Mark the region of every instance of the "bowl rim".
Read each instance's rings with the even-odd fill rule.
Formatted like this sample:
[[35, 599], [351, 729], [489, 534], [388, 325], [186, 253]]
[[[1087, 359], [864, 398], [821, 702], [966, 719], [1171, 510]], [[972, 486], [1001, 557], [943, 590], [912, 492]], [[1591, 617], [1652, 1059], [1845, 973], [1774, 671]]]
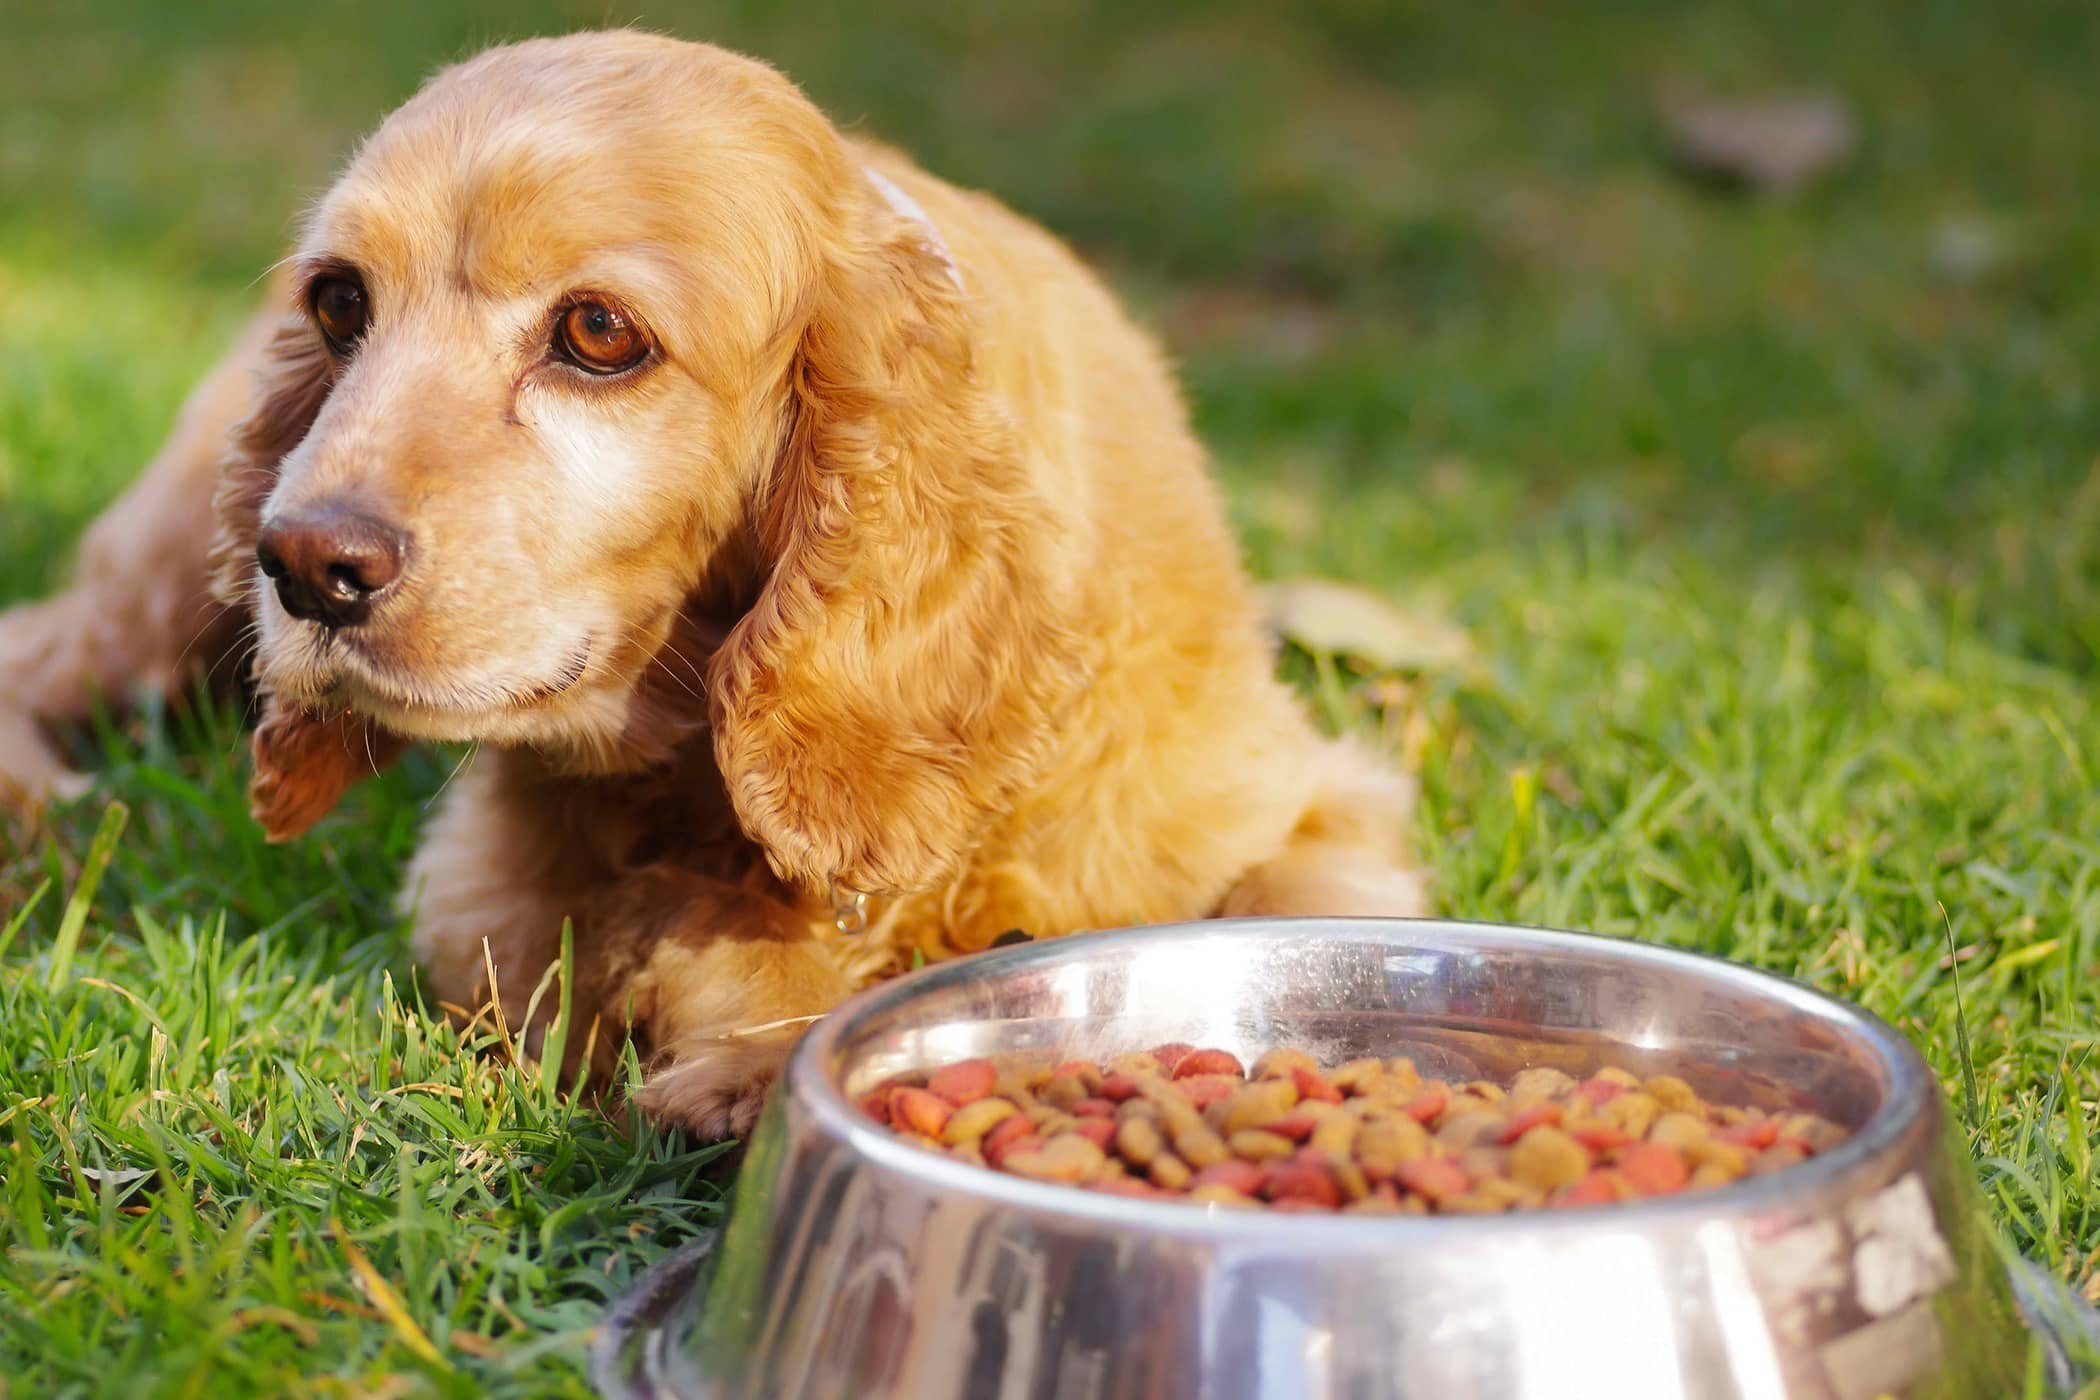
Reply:
[[[1938, 1087], [1917, 1049], [1876, 1014], [1786, 977], [1712, 954], [1589, 932], [1459, 919], [1297, 916], [1224, 918], [1127, 927], [1037, 940], [943, 960], [864, 990], [816, 1023], [796, 1046], [782, 1075], [782, 1098], [797, 1100], [817, 1128], [853, 1155], [881, 1168], [992, 1204], [1164, 1236], [1301, 1246], [1310, 1242], [1330, 1251], [1391, 1244], [1460, 1232], [1474, 1241], [1491, 1234], [1593, 1230], [1601, 1226], [1751, 1215], [1813, 1194], [1880, 1157], [1933, 1104]], [[1839, 1147], [1791, 1168], [1700, 1192], [1565, 1210], [1535, 1209], [1483, 1215], [1427, 1216], [1278, 1211], [1176, 1201], [1157, 1202], [1035, 1181], [948, 1158], [907, 1141], [871, 1118], [846, 1097], [828, 1069], [852, 1030], [867, 1019], [987, 972], [1008, 972], [1068, 956], [1077, 937], [1094, 951], [1130, 946], [1165, 933], [1215, 933], [1252, 939], [1318, 937], [1323, 930], [1362, 938], [1404, 932], [1415, 942], [1548, 948], [1571, 939], [1608, 948], [1615, 959], [1721, 981], [1786, 1004], [1865, 1046], [1886, 1076], [1887, 1094], [1872, 1116]]]

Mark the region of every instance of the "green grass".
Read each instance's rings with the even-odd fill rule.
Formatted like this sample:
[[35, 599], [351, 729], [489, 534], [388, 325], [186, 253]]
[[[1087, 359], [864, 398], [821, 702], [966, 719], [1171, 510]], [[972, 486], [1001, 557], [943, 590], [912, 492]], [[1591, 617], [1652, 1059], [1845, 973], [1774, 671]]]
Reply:
[[[2100, 708], [2100, 91], [2090, 82], [2100, 11], [2060, 5], [1319, 5], [961, 5], [773, 7], [752, 2], [641, 11], [649, 24], [770, 54], [829, 106], [1074, 237], [1175, 347], [1259, 573], [1345, 576], [1463, 623], [1476, 663], [1395, 682], [1292, 662], [1333, 723], [1384, 733], [1423, 770], [1423, 842], [1450, 913], [1576, 926], [1723, 953], [1859, 1001], [1913, 1037], [1954, 1097], [1992, 1213], [2022, 1251], [2076, 1282], [2100, 1255], [2092, 1141], [2100, 1092]], [[389, 897], [447, 756], [417, 754], [295, 847], [267, 848], [245, 818], [236, 716], [149, 711], [86, 735], [101, 785], [31, 847], [0, 847], [0, 1366], [8, 1394], [581, 1393], [586, 1336], [603, 1301], [719, 1208], [707, 1152], [571, 1100], [482, 1029], [468, 1046], [423, 1008]], [[136, 0], [10, 13], [0, 64], [0, 600], [48, 589], [72, 537], [146, 455], [245, 307], [251, 279], [355, 137], [435, 63], [490, 39], [635, 15], [595, 4], [215, 6], [207, 16]], [[1829, 83], [1857, 106], [1863, 148], [1837, 181], [1786, 204], [1730, 198], [1684, 184], [1661, 163], [1649, 98], [1675, 80], [1735, 89]], [[77, 902], [95, 833], [115, 801], [129, 816], [91, 906]]]

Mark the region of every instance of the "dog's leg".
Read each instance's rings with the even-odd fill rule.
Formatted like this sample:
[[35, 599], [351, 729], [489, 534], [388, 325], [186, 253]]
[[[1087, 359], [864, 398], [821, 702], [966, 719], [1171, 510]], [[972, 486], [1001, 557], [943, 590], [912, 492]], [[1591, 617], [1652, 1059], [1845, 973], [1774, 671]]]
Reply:
[[1218, 911], [1222, 917], [1300, 915], [1421, 917], [1430, 910], [1425, 873], [1408, 863], [1406, 835], [1414, 809], [1414, 785], [1369, 754], [1343, 743], [1328, 746], [1322, 760], [1325, 770], [1311, 800], [1282, 849], [1239, 879]]
[[500, 753], [488, 753], [452, 782], [411, 866], [402, 902], [414, 918], [413, 953], [437, 999], [469, 1017], [500, 1001], [504, 1022], [530, 1054], [539, 1054], [559, 998], [545, 995], [530, 1025], [525, 1008], [559, 954], [562, 922], [574, 920], [574, 987], [566, 1059], [569, 1073], [587, 1063], [600, 1086], [616, 1075], [622, 1042], [631, 1031], [649, 1074], [635, 1099], [651, 1116], [710, 1138], [747, 1133], [775, 1074], [802, 1029], [847, 996], [850, 987], [813, 935], [810, 918], [770, 892], [769, 877], [756, 872], [748, 885], [669, 865], [627, 866], [619, 855], [621, 816], [607, 821], [603, 809]]
[[726, 890], [720, 897], [696, 900], [667, 935], [654, 942], [630, 986], [651, 1051], [651, 1071], [635, 1097], [639, 1106], [658, 1120], [684, 1128], [704, 1139], [748, 1136], [767, 1093], [794, 1044], [811, 1022], [847, 998], [849, 985], [819, 944], [783, 910], [776, 914], [754, 908], [752, 897]]
[[192, 393], [163, 447], [128, 490], [85, 533], [71, 585], [58, 596], [0, 613], [0, 809], [32, 809], [52, 793], [76, 789], [83, 781], [67, 771], [44, 731], [45, 724], [84, 718], [97, 695], [121, 705], [143, 694], [178, 694], [201, 673], [230, 684], [241, 636], [240, 620], [210, 596], [205, 561], [213, 530], [213, 493], [230, 426], [248, 412], [263, 351], [281, 311], [258, 314], [236, 347]]

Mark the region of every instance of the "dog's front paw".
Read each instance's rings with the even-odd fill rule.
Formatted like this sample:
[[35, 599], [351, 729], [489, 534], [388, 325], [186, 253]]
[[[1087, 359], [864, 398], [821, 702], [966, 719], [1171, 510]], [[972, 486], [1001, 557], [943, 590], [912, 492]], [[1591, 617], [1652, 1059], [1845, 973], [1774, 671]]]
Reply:
[[704, 1141], [748, 1137], [793, 1043], [769, 1037], [745, 1042], [733, 1040], [716, 1041], [675, 1056], [668, 1064], [648, 1076], [634, 1096], [636, 1104], [657, 1121], [682, 1128]]

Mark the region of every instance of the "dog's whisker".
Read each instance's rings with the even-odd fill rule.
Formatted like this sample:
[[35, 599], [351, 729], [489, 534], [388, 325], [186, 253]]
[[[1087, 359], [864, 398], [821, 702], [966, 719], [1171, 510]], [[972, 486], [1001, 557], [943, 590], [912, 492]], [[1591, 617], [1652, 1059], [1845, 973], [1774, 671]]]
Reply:
[[457, 776], [464, 770], [480, 751], [480, 746], [477, 742], [469, 747], [438, 787], [424, 803], [422, 809], [426, 813], [432, 810], [439, 799]]

